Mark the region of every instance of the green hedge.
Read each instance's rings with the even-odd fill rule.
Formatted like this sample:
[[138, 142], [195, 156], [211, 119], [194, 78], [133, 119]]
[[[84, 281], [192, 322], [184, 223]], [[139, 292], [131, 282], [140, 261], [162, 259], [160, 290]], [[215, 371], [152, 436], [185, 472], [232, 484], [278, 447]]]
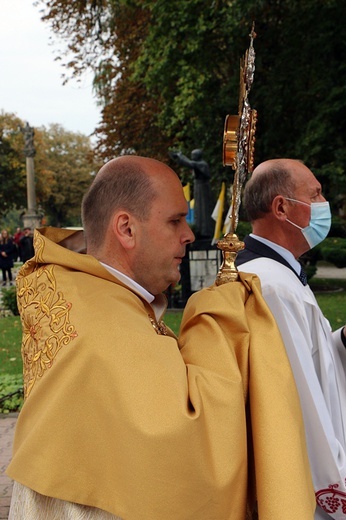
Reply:
[[322, 259], [334, 265], [339, 268], [346, 267], [346, 238], [334, 237], [328, 237], [319, 246], [321, 254]]
[[11, 412], [18, 412], [21, 408], [23, 404], [24, 400], [23, 395], [23, 382], [22, 375], [13, 375], [5, 374], [0, 376], [0, 413], [7, 414]]
[[339, 217], [332, 216], [332, 221], [331, 228], [329, 232], [329, 237], [335, 237], [346, 238], [346, 220]]
[[15, 286], [11, 286], [10, 288], [6, 289], [2, 289], [2, 295], [3, 307], [7, 310], [11, 311], [13, 315], [17, 316], [19, 313], [17, 305], [16, 288]]

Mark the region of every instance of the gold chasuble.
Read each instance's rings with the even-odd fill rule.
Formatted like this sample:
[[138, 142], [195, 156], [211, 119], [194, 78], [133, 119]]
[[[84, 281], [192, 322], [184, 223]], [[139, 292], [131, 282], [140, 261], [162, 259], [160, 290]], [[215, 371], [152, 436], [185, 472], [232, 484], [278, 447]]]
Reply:
[[17, 293], [23, 328], [22, 352], [24, 363], [25, 402], [17, 423], [12, 461], [7, 472], [10, 477], [42, 495], [102, 509], [125, 520], [244, 520], [252, 517], [251, 507], [256, 503], [260, 520], [312, 520], [315, 506], [298, 397], [288, 361], [277, 328], [260, 294], [258, 278], [240, 273], [240, 281], [201, 291], [190, 299], [183, 319], [180, 351], [174, 334], [157, 321], [153, 309], [141, 296], [116, 279], [93, 257], [66, 249], [63, 245], [76, 232], [47, 228], [35, 231], [35, 257], [23, 266], [17, 280]]

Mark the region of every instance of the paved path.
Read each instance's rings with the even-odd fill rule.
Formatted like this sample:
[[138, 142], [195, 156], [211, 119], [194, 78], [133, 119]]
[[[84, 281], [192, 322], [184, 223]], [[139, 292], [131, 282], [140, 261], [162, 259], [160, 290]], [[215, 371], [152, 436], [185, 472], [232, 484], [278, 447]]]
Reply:
[[11, 480], [5, 475], [5, 471], [10, 461], [14, 432], [17, 416], [17, 414], [8, 414], [10, 415], [0, 414], [0, 520], [8, 520], [9, 509], [13, 484]]
[[317, 272], [315, 276], [318, 278], [325, 278], [342, 279], [346, 279], [346, 268], [338, 268], [331, 266], [318, 266]]

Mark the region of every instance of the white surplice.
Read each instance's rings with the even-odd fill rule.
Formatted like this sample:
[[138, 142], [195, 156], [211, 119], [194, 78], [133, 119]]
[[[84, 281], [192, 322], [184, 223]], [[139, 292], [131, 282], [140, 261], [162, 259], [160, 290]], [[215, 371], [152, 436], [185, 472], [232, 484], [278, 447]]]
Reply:
[[273, 314], [280, 329], [291, 364], [300, 396], [307, 438], [307, 443], [315, 490], [317, 505], [315, 520], [325, 519], [346, 520], [346, 350], [341, 339], [341, 329], [332, 332], [328, 320], [323, 316], [315, 297], [309, 286], [303, 286], [293, 271], [276, 261], [269, 258], [256, 258], [245, 263], [238, 267], [239, 271], [257, 274], [261, 281], [263, 295]]

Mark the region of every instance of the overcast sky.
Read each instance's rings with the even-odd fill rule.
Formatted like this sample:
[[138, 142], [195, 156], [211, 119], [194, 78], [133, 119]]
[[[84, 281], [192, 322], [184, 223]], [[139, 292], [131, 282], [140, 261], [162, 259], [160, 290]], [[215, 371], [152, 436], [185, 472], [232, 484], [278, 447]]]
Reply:
[[[75, 81], [71, 81], [63, 87], [61, 76], [64, 71], [60, 63], [54, 61], [58, 47], [52, 48], [49, 42], [50, 31], [48, 25], [40, 20], [39, 8], [33, 6], [33, 0], [0, 0], [0, 110], [11, 113], [15, 113], [20, 119], [34, 127], [47, 126], [51, 123], [59, 123], [67, 130], [90, 135], [100, 120], [100, 110], [92, 93], [92, 77], [83, 76], [81, 86]], [[64, 48], [62, 43], [59, 47]]]

